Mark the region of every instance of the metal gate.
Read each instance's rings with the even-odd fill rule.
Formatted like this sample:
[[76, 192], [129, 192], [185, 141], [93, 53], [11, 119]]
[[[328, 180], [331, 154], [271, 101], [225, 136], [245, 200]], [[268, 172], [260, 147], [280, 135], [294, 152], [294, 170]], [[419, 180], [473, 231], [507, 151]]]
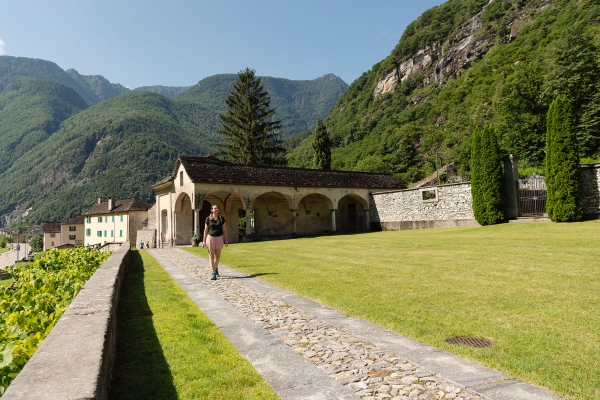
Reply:
[[546, 212], [546, 200], [547, 196], [545, 180], [544, 176], [533, 174], [531, 177], [519, 180], [519, 214], [523, 217], [543, 217]]

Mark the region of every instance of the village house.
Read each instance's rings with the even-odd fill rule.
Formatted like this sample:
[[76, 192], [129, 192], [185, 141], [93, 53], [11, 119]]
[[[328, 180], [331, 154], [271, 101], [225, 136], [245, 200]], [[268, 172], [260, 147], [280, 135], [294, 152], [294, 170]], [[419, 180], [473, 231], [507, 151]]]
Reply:
[[41, 225], [41, 229], [43, 236], [43, 251], [47, 251], [51, 248], [61, 245], [61, 224], [57, 222], [43, 222]]
[[217, 204], [226, 220], [229, 243], [238, 242], [240, 238], [239, 219], [246, 216], [244, 240], [263, 240], [338, 232], [357, 232], [370, 230], [369, 209], [371, 191], [402, 189], [403, 185], [389, 175], [354, 172], [313, 170], [309, 169], [261, 167], [234, 164], [211, 157], [181, 157], [176, 160], [172, 175], [152, 186], [156, 193], [156, 202], [149, 212], [150, 226], [157, 228], [157, 246], [189, 245], [194, 232], [202, 236], [205, 218], [209, 215], [211, 204]]
[[61, 228], [60, 239], [60, 245], [70, 244], [79, 246], [83, 245], [85, 226], [84, 216], [78, 216], [60, 224]]
[[94, 245], [98, 244], [130, 242], [135, 244], [137, 239], [137, 231], [143, 229], [148, 224], [148, 210], [150, 206], [145, 202], [137, 198], [128, 198], [116, 201], [115, 197], [102, 197], [98, 199], [98, 204], [83, 215], [85, 218], [85, 237], [84, 242], [86, 246]]

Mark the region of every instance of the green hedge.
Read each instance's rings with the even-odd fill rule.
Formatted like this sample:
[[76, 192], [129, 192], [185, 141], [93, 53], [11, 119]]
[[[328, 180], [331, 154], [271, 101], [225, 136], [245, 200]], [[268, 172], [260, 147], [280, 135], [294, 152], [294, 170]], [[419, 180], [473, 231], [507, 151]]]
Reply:
[[472, 136], [471, 161], [471, 186], [473, 201], [473, 208], [475, 219], [482, 225], [489, 225], [498, 223], [505, 219], [504, 210], [505, 210], [503, 196], [503, 169], [498, 141], [495, 133], [492, 127], [487, 127], [482, 131], [476, 130]]
[[14, 278], [14, 285], [0, 290], [0, 395], [2, 395], [10, 383], [14, 379], [48, 334], [84, 284], [108, 257], [109, 253], [102, 253], [81, 248], [60, 250], [52, 249], [38, 256], [33, 263], [17, 264], [6, 269]]

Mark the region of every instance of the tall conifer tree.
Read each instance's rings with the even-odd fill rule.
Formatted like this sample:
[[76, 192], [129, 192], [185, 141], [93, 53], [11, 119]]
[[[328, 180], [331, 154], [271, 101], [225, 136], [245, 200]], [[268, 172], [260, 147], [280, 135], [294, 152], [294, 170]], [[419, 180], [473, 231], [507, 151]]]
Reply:
[[223, 125], [218, 131], [225, 138], [225, 143], [218, 145], [219, 154], [227, 156], [228, 160], [234, 163], [261, 166], [285, 166], [287, 160], [281, 155], [284, 151], [280, 137], [281, 120], [272, 120], [276, 110], [270, 108], [270, 97], [263, 87], [261, 78], [254, 75], [256, 70], [246, 69], [238, 73], [238, 80], [234, 83], [233, 88], [225, 100], [229, 110], [224, 114], [219, 114]]
[[546, 174], [547, 196], [546, 208], [548, 216], [554, 221], [559, 222], [578, 221], [582, 219], [583, 215], [580, 193], [580, 169], [577, 136], [575, 131], [573, 113], [569, 99], [563, 95], [559, 95], [550, 106], [547, 117], [546, 158]]
[[500, 149], [494, 129], [490, 125], [482, 131], [476, 131], [473, 136], [472, 147], [472, 181], [471, 179], [473, 202], [473, 207], [475, 219], [482, 225], [489, 225], [501, 222], [505, 217], [504, 213], [503, 184], [503, 170]]
[[315, 152], [314, 160], [313, 164], [316, 169], [329, 170], [331, 169], [331, 141], [327, 131], [321, 119], [318, 119], [314, 133], [313, 142], [312, 146]]

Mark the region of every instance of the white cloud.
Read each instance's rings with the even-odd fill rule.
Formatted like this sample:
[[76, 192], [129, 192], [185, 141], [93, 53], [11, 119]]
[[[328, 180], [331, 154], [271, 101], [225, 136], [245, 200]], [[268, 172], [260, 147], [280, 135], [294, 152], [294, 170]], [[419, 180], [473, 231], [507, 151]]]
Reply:
[[4, 55], [5, 53], [5, 44], [3, 40], [1, 38], [0, 41], [0, 55]]

